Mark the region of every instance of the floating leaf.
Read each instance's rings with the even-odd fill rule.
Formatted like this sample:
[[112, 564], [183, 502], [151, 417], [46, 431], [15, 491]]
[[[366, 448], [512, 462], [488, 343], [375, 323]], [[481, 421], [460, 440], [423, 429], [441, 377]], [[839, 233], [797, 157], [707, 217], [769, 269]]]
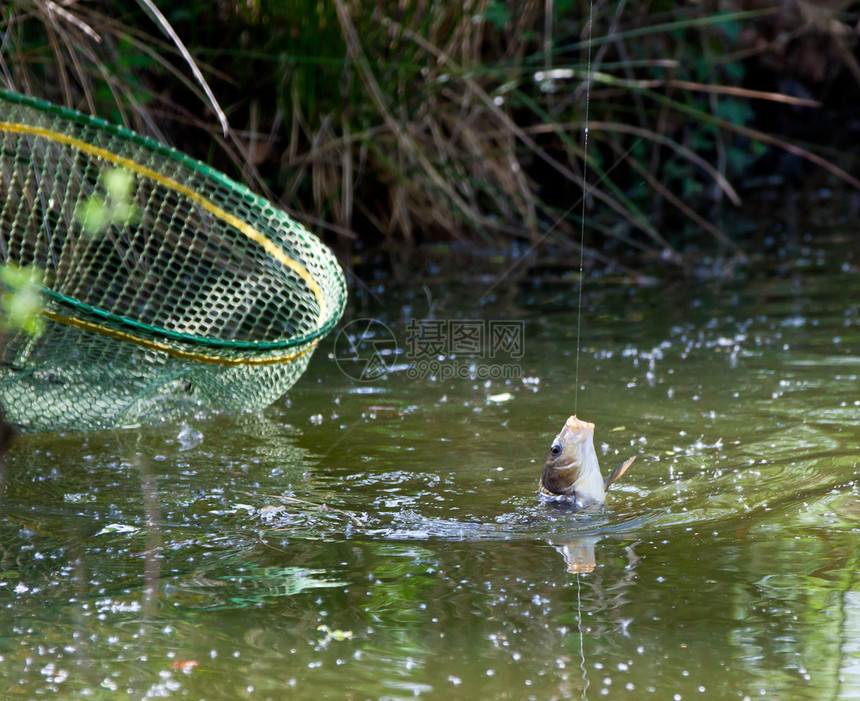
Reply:
[[331, 630], [326, 624], [322, 624], [317, 627], [317, 630], [323, 632], [326, 636], [324, 640], [326, 642], [333, 640], [341, 641], [350, 640], [353, 638], [353, 632], [348, 630], [346, 631], [338, 629]]

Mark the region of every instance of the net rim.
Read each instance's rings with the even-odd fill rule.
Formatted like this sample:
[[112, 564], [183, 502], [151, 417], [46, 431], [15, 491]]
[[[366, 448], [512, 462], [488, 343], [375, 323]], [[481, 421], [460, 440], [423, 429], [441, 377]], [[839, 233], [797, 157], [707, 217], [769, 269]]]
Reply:
[[13, 104], [18, 104], [67, 119], [83, 125], [96, 127], [101, 130], [128, 140], [138, 145], [145, 146], [170, 159], [183, 163], [204, 176], [210, 177], [234, 191], [251, 198], [255, 204], [271, 204], [265, 199], [254, 193], [247, 187], [237, 182], [222, 172], [194, 158], [175, 148], [164, 144], [152, 138], [100, 118], [38, 98], [0, 88], [0, 99]]
[[[287, 255], [278, 244], [255, 227], [226, 212], [227, 222], [271, 253], [276, 249], [294, 265], [286, 264], [299, 274], [320, 303], [319, 325], [309, 333], [276, 340], [230, 340], [179, 332], [152, 325], [87, 304], [40, 284], [41, 292], [61, 305], [107, 321], [112, 325], [143, 333], [144, 338], [132, 336], [126, 339], [143, 345], [150, 343], [146, 337], [158, 337], [189, 345], [232, 351], [270, 351], [288, 349], [318, 340], [330, 332], [339, 320], [346, 303], [346, 285], [343, 272], [329, 248], [281, 209], [220, 171], [174, 148], [126, 128], [93, 116], [37, 98], [13, 92], [0, 88], [0, 100], [30, 108], [46, 114], [68, 120], [80, 126], [90, 127], [152, 151], [168, 160], [176, 162], [223, 187], [250, 206], [262, 211], [267, 211], [316, 248], [334, 274], [337, 281], [337, 294], [325, 295], [304, 265]], [[121, 165], [136, 164], [132, 170], [151, 178], [151, 173], [142, 170], [157, 172], [80, 139], [64, 136], [64, 141], [72, 145], [87, 144], [89, 151], [98, 151], [100, 155], [111, 154], [111, 161], [122, 161]], [[110, 336], [116, 333], [110, 327], [89, 323], [88, 329]], [[15, 130], [27, 131], [43, 138], [51, 137], [36, 132], [61, 133], [41, 128]], [[223, 212], [222, 208], [208, 197], [196, 196]], [[159, 179], [165, 181], [174, 189], [175, 181], [159, 174]], [[236, 226], [235, 222], [241, 222], [259, 238]], [[56, 320], [67, 324], [58, 314]], [[186, 185], [180, 188], [190, 190]]]

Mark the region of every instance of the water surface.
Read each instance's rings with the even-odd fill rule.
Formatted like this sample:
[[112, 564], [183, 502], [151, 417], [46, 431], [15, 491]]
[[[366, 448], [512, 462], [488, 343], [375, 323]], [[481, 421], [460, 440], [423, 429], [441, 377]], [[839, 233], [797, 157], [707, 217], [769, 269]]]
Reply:
[[[184, 423], [112, 432], [23, 435], [8, 454], [0, 536], [0, 680], [5, 698], [57, 697], [296, 698], [856, 698], [860, 697], [859, 456], [860, 440], [860, 273], [850, 248], [833, 245], [823, 254], [810, 242], [733, 282], [674, 282], [641, 289], [609, 280], [590, 285], [584, 296], [578, 393], [576, 387], [576, 284], [567, 279], [505, 283], [474, 305], [492, 280], [472, 280], [410, 296], [355, 294], [350, 318], [375, 317], [392, 328], [402, 352], [385, 356], [392, 370], [378, 380], [359, 383], [338, 370], [330, 338], [286, 399], [261, 414], [191, 417]], [[504, 362], [519, 367], [519, 377], [500, 379], [415, 378], [407, 351], [408, 320], [430, 318], [525, 322], [523, 357], [462, 355], [454, 359], [472, 367]], [[535, 484], [549, 442], [573, 410], [597, 425], [595, 441], [605, 473], [632, 453], [639, 457], [598, 514], [572, 514], [538, 504]]]

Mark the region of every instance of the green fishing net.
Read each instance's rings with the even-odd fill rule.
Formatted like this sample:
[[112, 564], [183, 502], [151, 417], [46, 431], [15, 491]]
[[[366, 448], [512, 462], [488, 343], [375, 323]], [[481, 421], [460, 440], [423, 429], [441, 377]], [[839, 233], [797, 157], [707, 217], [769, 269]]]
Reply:
[[178, 152], [132, 132], [57, 106], [0, 90], [0, 261], [33, 274], [41, 291], [43, 326], [41, 334], [7, 331], [1, 335], [0, 397], [7, 419], [31, 429], [78, 429], [124, 426], [170, 418], [196, 410], [257, 410], [269, 405], [288, 390], [305, 369], [316, 343], [337, 323], [347, 298], [344, 275], [329, 249], [282, 211], [222, 174]]

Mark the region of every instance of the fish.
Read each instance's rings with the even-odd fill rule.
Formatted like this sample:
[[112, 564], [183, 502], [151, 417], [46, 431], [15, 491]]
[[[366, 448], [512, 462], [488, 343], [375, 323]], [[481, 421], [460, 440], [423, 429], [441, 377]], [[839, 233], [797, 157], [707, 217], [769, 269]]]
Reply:
[[604, 480], [601, 473], [593, 442], [595, 424], [578, 419], [575, 415], [569, 417], [559, 434], [554, 438], [546, 458], [540, 478], [540, 495], [550, 501], [567, 505], [579, 510], [604, 504], [608, 488], [622, 476], [634, 461], [635, 455], [622, 463]]

